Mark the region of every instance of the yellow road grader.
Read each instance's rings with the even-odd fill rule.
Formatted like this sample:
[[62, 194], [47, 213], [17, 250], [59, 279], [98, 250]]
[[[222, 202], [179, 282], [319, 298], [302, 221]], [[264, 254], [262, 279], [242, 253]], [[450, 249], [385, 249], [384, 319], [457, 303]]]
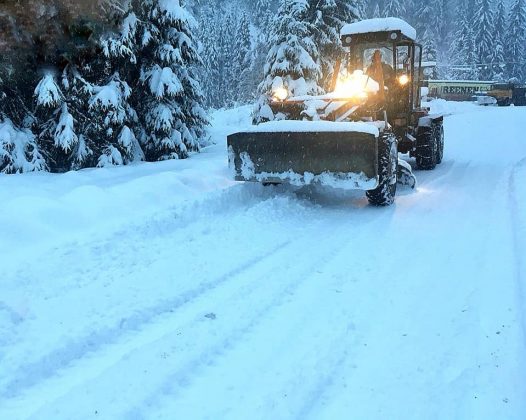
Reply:
[[260, 124], [247, 131], [228, 136], [229, 165], [233, 171], [236, 180], [259, 182], [266, 184], [290, 183], [296, 185], [319, 183], [340, 188], [365, 190], [369, 202], [376, 206], [386, 206], [394, 202], [398, 181], [412, 179], [411, 166], [399, 158], [399, 152], [415, 157], [417, 169], [432, 170], [442, 161], [444, 146], [443, 115], [431, 115], [428, 108], [422, 107], [420, 91], [422, 80], [422, 46], [416, 42], [416, 30], [404, 21], [396, 18], [366, 20], [344, 26], [341, 31], [341, 41], [347, 52], [337, 65], [331, 93], [319, 96], [290, 96], [286, 86], [277, 86], [270, 101], [274, 121]]

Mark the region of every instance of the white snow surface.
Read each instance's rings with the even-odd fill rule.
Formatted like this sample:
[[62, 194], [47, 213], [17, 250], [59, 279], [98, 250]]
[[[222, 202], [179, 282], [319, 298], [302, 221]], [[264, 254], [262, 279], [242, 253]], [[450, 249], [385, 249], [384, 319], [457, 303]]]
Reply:
[[276, 186], [232, 182], [227, 166], [226, 134], [249, 129], [250, 108], [217, 112], [213, 118], [212, 135], [216, 143], [190, 159], [54, 175], [39, 173], [0, 177], [0, 419], [367, 419], [523, 419], [526, 412], [526, 238], [526, 147], [523, 128], [526, 108], [484, 108], [467, 105], [457, 114], [458, 104], [430, 103], [450, 112], [445, 121], [446, 141], [445, 161], [434, 171], [417, 172], [418, 190], [401, 189], [394, 207], [370, 208], [362, 192], [345, 192], [328, 188]]
[[410, 39], [415, 40], [417, 36], [416, 29], [402, 19], [393, 17], [389, 17], [385, 18], [376, 18], [364, 20], [350, 24], [346, 24], [341, 30], [341, 36], [361, 34], [377, 32], [399, 31]]
[[273, 121], [250, 127], [247, 132], [267, 133], [282, 132], [356, 132], [374, 135], [375, 137], [379, 137], [379, 131], [376, 125], [364, 122], [341, 122], [319, 121], [304, 121], [283, 120], [279, 121]]

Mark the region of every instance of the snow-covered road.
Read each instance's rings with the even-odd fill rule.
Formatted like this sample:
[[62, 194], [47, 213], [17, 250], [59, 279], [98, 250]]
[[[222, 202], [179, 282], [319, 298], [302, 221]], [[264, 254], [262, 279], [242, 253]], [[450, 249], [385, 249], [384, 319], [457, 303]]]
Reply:
[[39, 174], [0, 178], [0, 419], [524, 419], [526, 415], [526, 138], [524, 132], [526, 108], [484, 108], [438, 103], [434, 106], [456, 112], [446, 119], [446, 154], [444, 163], [433, 172], [418, 172], [418, 191], [402, 190], [393, 208], [369, 208], [362, 192], [347, 193], [318, 188], [265, 187], [232, 183], [226, 168], [225, 135], [248, 124], [248, 109], [216, 113], [212, 131], [217, 145], [186, 161], [56, 175]]

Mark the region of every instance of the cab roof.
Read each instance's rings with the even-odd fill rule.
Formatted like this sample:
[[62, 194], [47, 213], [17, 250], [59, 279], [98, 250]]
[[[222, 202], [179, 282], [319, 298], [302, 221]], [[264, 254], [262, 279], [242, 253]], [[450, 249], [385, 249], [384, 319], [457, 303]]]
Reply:
[[352, 35], [385, 32], [390, 32], [399, 31], [406, 37], [416, 42], [416, 29], [402, 19], [391, 17], [387, 18], [379, 18], [363, 20], [355, 23], [345, 25], [341, 31], [341, 37]]

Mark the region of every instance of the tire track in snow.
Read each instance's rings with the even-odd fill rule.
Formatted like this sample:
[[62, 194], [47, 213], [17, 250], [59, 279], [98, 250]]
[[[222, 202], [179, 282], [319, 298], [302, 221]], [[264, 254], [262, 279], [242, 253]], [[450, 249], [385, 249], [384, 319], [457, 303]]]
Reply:
[[[177, 308], [190, 303], [195, 299], [216, 288], [235, 277], [239, 276], [261, 261], [270, 258], [290, 245], [292, 241], [287, 241], [265, 254], [253, 259], [220, 278], [208, 283], [203, 287], [189, 291], [171, 300], [167, 300], [161, 305], [148, 308], [128, 318], [123, 319], [112, 327], [97, 331], [74, 342], [50, 354], [31, 365], [26, 365], [17, 370], [17, 376], [6, 385], [4, 394], [9, 397], [13, 397], [19, 395], [29, 388], [35, 386], [60, 372], [64, 373], [72, 362], [96, 353], [116, 342], [130, 332], [138, 330], [146, 325], [154, 322], [164, 315], [170, 315]], [[316, 235], [321, 234], [328, 229], [323, 222], [319, 222], [320, 230]], [[313, 234], [311, 229], [302, 236]], [[301, 238], [295, 238], [297, 243], [301, 243]]]
[[[145, 419], [150, 417], [143, 412], [145, 406], [149, 410], [160, 404], [160, 400], [167, 398], [176, 398], [179, 391], [191, 385], [192, 379], [208, 367], [214, 364], [218, 358], [225, 357], [228, 352], [233, 350], [238, 343], [261, 325], [272, 312], [287, 304], [290, 297], [306, 284], [316, 271], [328, 265], [346, 250], [342, 244], [352, 239], [347, 235], [345, 227], [350, 227], [354, 223], [347, 221], [336, 235], [340, 239], [335, 242], [335, 236], [314, 235], [315, 238], [324, 237], [323, 242], [316, 242], [317, 250], [312, 258], [303, 260], [314, 262], [302, 269], [292, 278], [292, 282], [283, 285], [284, 287], [273, 294], [273, 298], [263, 306], [253, 311], [250, 319], [240, 319], [237, 325], [232, 325], [236, 327], [224, 339], [198, 354], [195, 358], [166, 376], [161, 385], [156, 388], [142, 401], [126, 413], [122, 418]], [[320, 234], [327, 232], [332, 223], [322, 226], [319, 230]], [[324, 250], [321, 254], [318, 249]], [[262, 277], [268, 277], [267, 273]], [[362, 225], [361, 230], [366, 228]]]
[[[248, 278], [250, 282], [248, 287], [254, 289], [250, 293], [247, 289], [239, 293], [238, 299], [242, 301], [245, 299], [245, 294], [253, 296], [255, 290], [263, 289], [263, 292], [266, 288], [264, 279], [269, 276], [270, 272], [266, 272], [256, 279], [256, 280]], [[281, 253], [286, 253], [283, 257], [289, 259], [291, 255], [296, 255], [299, 250], [295, 248], [303, 249], [303, 237], [298, 237], [295, 243], [295, 247], [291, 250], [289, 244], [281, 248], [278, 252]], [[228, 345], [236, 335], [233, 336], [228, 338], [218, 346], [214, 346], [207, 351], [205, 355], [201, 354], [196, 360], [201, 360], [206, 357], [213, 357], [214, 354], [220, 354], [220, 349]], [[173, 322], [177, 320], [177, 313], [172, 314], [166, 314], [170, 317], [163, 322], [167, 325], [170, 325], [169, 329], [163, 335], [171, 334], [175, 330], [180, 330], [180, 327]], [[312, 272], [313, 268], [320, 263], [315, 261], [314, 257], [312, 266], [304, 269], [301, 273], [304, 282]], [[289, 287], [284, 292], [281, 288], [278, 294], [281, 300], [286, 299], [291, 291], [290, 286], [285, 282], [283, 282], [283, 287]], [[250, 317], [251, 322], [258, 321], [262, 314], [266, 312], [268, 307], [269, 309], [275, 304], [271, 303], [265, 308], [265, 311], [261, 311]], [[194, 331], [202, 320], [202, 315], [193, 321], [194, 323], [185, 327], [189, 331]], [[326, 223], [321, 222], [317, 224], [316, 235], [318, 235], [326, 231]], [[187, 366], [190, 373], [195, 367], [195, 361]], [[272, 267], [272, 271], [281, 272], [283, 268], [279, 266], [277, 267]], [[238, 277], [247, 277], [244, 271], [237, 274]], [[129, 352], [135, 352], [139, 350], [136, 348], [126, 350]], [[248, 326], [242, 331], [237, 333], [247, 332], [249, 327]], [[120, 355], [119, 360], [125, 359], [124, 355]], [[269, 256], [266, 258], [275, 258], [275, 254]], [[308, 234], [313, 234], [311, 230]], [[169, 321], [172, 317], [173, 321]], [[146, 346], [144, 343], [142, 347]]]
[[[0, 388], [0, 394], [9, 397], [13, 397], [64, 369], [74, 361], [101, 350], [101, 348], [114, 343], [131, 331], [137, 330], [163, 316], [174, 311], [201, 296], [229, 281], [258, 263], [290, 245], [291, 241], [287, 240], [269, 250], [246, 261], [221, 276], [209, 281], [205, 281], [198, 287], [187, 290], [171, 299], [166, 299], [152, 306], [144, 308], [129, 316], [122, 317], [112, 326], [93, 331], [88, 335], [76, 338], [65, 345], [31, 363], [20, 366], [15, 372], [12, 378]], [[146, 222], [148, 227], [141, 229], [124, 243], [114, 238], [108, 239], [104, 245], [97, 244], [92, 249], [106, 251], [109, 244], [117, 243], [119, 247], [126, 249], [129, 242], [141, 243], [146, 236], [157, 237], [161, 235], [168, 235], [193, 223], [198, 223], [199, 209], [204, 208], [206, 213], [215, 211], [215, 208], [222, 209], [227, 215], [233, 210], [237, 213], [242, 213], [255, 206], [260, 206], [274, 199], [275, 194], [265, 194], [261, 197], [254, 193], [251, 189], [241, 188], [241, 191], [219, 193], [221, 200], [228, 204], [228, 208], [210, 198], [197, 203], [193, 203], [178, 213], [181, 215], [174, 222], [172, 216], [168, 216], [171, 223], [166, 220], [158, 220], [152, 226], [151, 221]], [[112, 264], [120, 264], [115, 258], [115, 248], [112, 252], [96, 252], [104, 258], [97, 265], [108, 267]], [[61, 263], [65, 263], [64, 254], [60, 259]], [[231, 198], [238, 197], [239, 202]], [[116, 234], [117, 238], [123, 234]], [[120, 250], [117, 254], [122, 255]], [[162, 224], [165, 228], [161, 229]]]
[[416, 169], [416, 162], [413, 168], [418, 179], [423, 179], [423, 185], [429, 186], [432, 185], [444, 185], [445, 181], [452, 177], [457, 180], [462, 178], [468, 171], [470, 166], [470, 162], [456, 162], [452, 160], [445, 160], [432, 171], [420, 170]]
[[[348, 322], [339, 322], [331, 326], [333, 320], [349, 319], [349, 309], [342, 318], [341, 307], [341, 295], [336, 293], [340, 301], [335, 304], [335, 298], [327, 298], [338, 284], [348, 282], [348, 276], [338, 277], [337, 283], [323, 281], [337, 260], [345, 266], [349, 259], [348, 254], [353, 254], [370, 232], [369, 224], [378, 221], [378, 213], [381, 219], [389, 219], [390, 211], [375, 211], [358, 222], [347, 213], [343, 213], [343, 222], [332, 220], [340, 228], [328, 230], [335, 233], [328, 239], [315, 245], [318, 249], [325, 249], [323, 264], [313, 267], [292, 299], [275, 308], [269, 313], [226, 353], [212, 360], [204, 361], [207, 371], [177, 384], [178, 372], [173, 373], [166, 381], [167, 388], [158, 387], [149, 399], [143, 401], [133, 410], [128, 413], [130, 419], [151, 418], [187, 418], [192, 413], [195, 418], [244, 418], [248, 413], [236, 410], [235, 402], [228, 390], [228, 383], [218, 382], [223, 374], [242, 395], [237, 395], [244, 407], [257, 407], [257, 413], [266, 413], [266, 418], [292, 418], [292, 413], [308, 413], [311, 409], [307, 401], [331, 385], [330, 371], [335, 373], [350, 353], [343, 347], [345, 342], [351, 347], [357, 340], [355, 331], [349, 333]], [[196, 391], [210, 388], [218, 383], [227, 388], [219, 391], [212, 399], [234, 406], [235, 413], [226, 412], [227, 405], [213, 408], [201, 408]], [[259, 376], [268, 375], [269, 371], [275, 372], [270, 376], [279, 381], [273, 387], [256, 386], [249, 379], [257, 382]], [[281, 408], [288, 414], [276, 413], [275, 401], [288, 392], [289, 400]], [[314, 376], [293, 375], [315, 366], [319, 369], [321, 364], [324, 372], [316, 371]], [[309, 341], [311, 337], [325, 334], [330, 327], [330, 342], [323, 340]], [[179, 407], [190, 407], [200, 413], [190, 412], [179, 413]], [[319, 300], [325, 298], [325, 309], [320, 308]], [[257, 359], [253, 361], [244, 358], [251, 353]], [[246, 395], [244, 389], [252, 388], [252, 392]], [[266, 384], [275, 383], [266, 376]], [[279, 348], [288, 348], [284, 353], [278, 352]], [[252, 418], [259, 418], [255, 412], [251, 412]], [[142, 407], [148, 407], [148, 412], [144, 414]], [[308, 254], [302, 261], [310, 261]], [[265, 361], [272, 364], [266, 368]], [[289, 342], [297, 333], [298, 337]]]
[[141, 328], [162, 316], [175, 311], [197, 298], [241, 274], [260, 262], [283, 249], [290, 244], [290, 240], [279, 244], [268, 252], [243, 263], [231, 271], [220, 277], [205, 283], [196, 288], [184, 292], [180, 295], [172, 299], [168, 299], [158, 305], [145, 309], [126, 318], [121, 319], [111, 327], [95, 331], [89, 335], [69, 343], [65, 346], [45, 356], [36, 362], [22, 367], [15, 373], [15, 377], [5, 384], [4, 389], [0, 394], [10, 398], [17, 396], [26, 389], [37, 384], [41, 381], [63, 369], [76, 360], [98, 351], [102, 348], [116, 342], [124, 335], [130, 332]]

